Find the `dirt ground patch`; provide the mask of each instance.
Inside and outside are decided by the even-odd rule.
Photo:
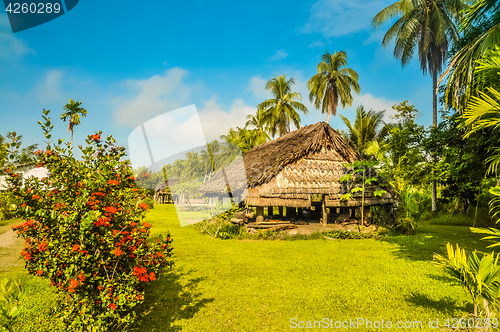
[[[296,225],[299,227],[285,231],[289,235],[294,235],[298,234],[305,235],[310,235],[314,233],[319,232],[333,231],[335,230],[340,231],[344,231],[359,232],[358,228],[358,224],[353,222],[351,223],[346,223],[338,224],[334,223],[330,224],[330,223],[325,226],[318,222],[309,222],[308,225]],[[371,233],[377,230],[379,226],[372,225],[370,226],[365,226],[363,229],[363,233]]]
[[[4,226],[0,226],[0,273],[7,273],[23,265],[23,261],[21,259],[19,255],[23,248],[24,240],[17,238],[16,233],[12,231],[10,225],[6,225]]]

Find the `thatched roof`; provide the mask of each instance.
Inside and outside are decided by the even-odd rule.
[[[174,186],[179,180],[179,178],[170,178],[163,182],[162,182],[156,185],[155,189],[155,193],[157,191],[163,192],[166,188],[170,186]]]
[[[257,187],[275,180],[278,176],[287,183],[280,183],[279,188],[292,187],[298,192],[304,193],[303,189],[320,186],[325,188],[333,182],[338,182],[340,176],[341,164],[346,162],[350,163],[358,159],[356,151],[351,148],[338,132],[323,121],[315,124],[306,126],[258,146],[249,151],[225,170],[232,192]],[[204,184],[201,190],[206,193],[215,192],[223,193],[226,188],[223,172],[217,172],[211,180]]]

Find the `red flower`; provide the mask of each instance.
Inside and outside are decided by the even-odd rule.
[[[110,180],[109,179],[108,184],[114,185],[117,185],[119,182],[115,180]]]
[[[146,222],[144,222],[143,226],[147,228],[151,227],[151,224],[150,224]]]
[[[150,280],[152,281],[156,280],[156,278],[154,272],[151,272],[149,275]]]
[[[148,205],[144,203],[140,203],[138,206],[143,209],[146,210],[150,209],[149,208]]]
[[[47,242],[45,241],[43,242],[38,245],[38,249],[41,251],[43,251],[47,249]]]
[[[70,279],[68,290],[70,293],[74,293],[76,288],[78,287],[78,281],[75,279]]]
[[[72,252],[75,252],[79,250],[80,246],[77,244],[75,244],[72,248]]]
[[[112,213],[116,213],[117,211],[118,210],[114,207],[110,206],[111,207],[107,207],[104,209],[108,212]]]
[[[32,199],[36,199],[34,200],[39,199],[41,198],[41,197],[37,195],[33,195],[32,198]]]
[[[94,134],[93,136],[92,134],[92,139],[96,141],[100,140],[100,138],[101,138],[99,134]]]
[[[80,282],[84,282],[85,278],[85,277],[82,272],[77,276]]]
[[[117,308],[117,306],[113,303],[112,303],[109,305],[107,306],[109,307],[113,310],[116,310]]]
[[[51,155],[52,154],[51,150],[46,150],[45,153],[47,155]]]
[[[150,174],[149,173],[145,173],[144,176],[144,177],[149,178],[150,178]]]
[[[119,256],[125,253],[118,247],[119,248],[114,249],[112,252],[114,255]]]
[[[40,277],[43,273],[43,271],[42,270],[38,270],[37,273]]]

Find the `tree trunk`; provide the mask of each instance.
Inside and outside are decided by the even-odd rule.
[[[73,143],[73,129],[71,129],[71,139],[70,148],[72,151]]]
[[[432,72],[433,88],[433,127],[437,127],[437,90],[436,92],[437,86],[437,71]],[[437,200],[437,193],[436,182],[437,181],[433,180],[432,185],[432,199],[431,197],[432,212],[435,213],[438,211]],[[434,158],[433,162],[435,163],[436,161]],[[433,171],[433,176],[435,172],[436,171]]]

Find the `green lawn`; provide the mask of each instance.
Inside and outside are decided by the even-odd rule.
[[[433,252],[443,253],[447,242],[456,243],[470,250],[476,248],[484,250],[487,243],[479,240],[480,236],[470,233],[468,227],[433,225],[422,226],[416,236],[403,236],[386,238],[382,240],[348,240],[248,241],[212,239],[202,234],[193,226],[180,227],[172,205],[155,206],[146,219],[152,224],[153,235],[169,231],[173,239],[175,266],[169,273],[148,287],[144,316],[134,327],[139,331],[276,331],[290,330],[290,319],[295,318],[299,321],[330,319],[334,321],[363,318],[375,321],[424,321],[424,331],[429,319],[439,318],[441,326],[446,318],[463,316],[473,311],[467,295],[459,286],[454,285],[431,261]],[[35,299],[29,300],[33,309],[22,316],[26,332],[42,321],[46,330],[52,330],[49,313],[43,314],[51,295],[46,289],[47,283],[39,279],[22,276]],[[21,275],[21,271],[12,271],[12,274]],[[48,300],[39,294],[50,296]],[[364,332],[371,329],[359,328]]]

